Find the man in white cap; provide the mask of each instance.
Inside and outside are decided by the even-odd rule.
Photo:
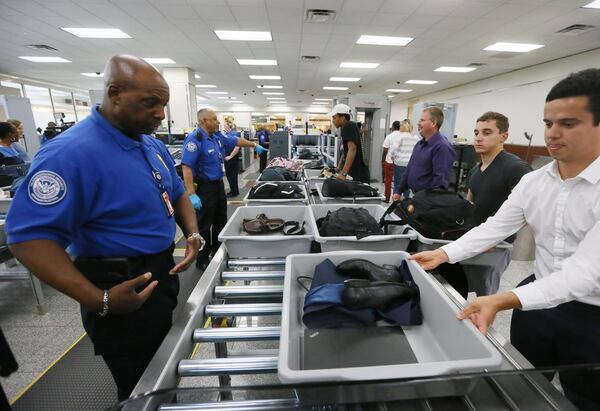
[[[340,162],[340,172],[337,178],[344,179],[350,174],[353,180],[370,183],[370,175],[369,170],[364,161],[363,157],[363,153],[359,130],[356,123],[350,120],[351,112],[349,106],[342,104],[337,104],[330,114],[332,117],[332,121],[336,127],[341,129],[340,133],[344,149],[344,154],[342,162]]]

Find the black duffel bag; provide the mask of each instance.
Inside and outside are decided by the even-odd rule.
[[[397,201],[391,204],[380,220],[380,224],[387,233],[387,225],[409,225],[426,238],[449,240],[455,240],[474,227],[473,217],[474,205],[456,193],[440,189],[428,189],[417,192],[411,199]],[[393,212],[400,217],[401,221],[390,221],[385,218]]]
[[[329,211],[324,218],[318,219],[317,223],[320,235],[325,237],[344,236],[355,236],[359,239],[372,235],[382,235],[383,231],[376,220],[366,209],[362,208],[342,207],[334,211]]]
[[[342,180],[335,178],[330,178],[323,182],[322,191],[323,197],[353,198],[356,197],[379,197],[378,189],[374,188],[367,184],[359,181]]]
[[[250,199],[288,199],[305,198],[304,193],[298,184],[275,183],[263,182],[264,183],[259,183],[250,190],[248,197]]]
[[[300,181],[299,173],[280,166],[274,166],[272,167],[265,168],[259,177],[259,181]]]

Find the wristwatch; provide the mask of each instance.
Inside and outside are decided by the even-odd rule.
[[[193,232],[189,234],[188,233],[187,239],[197,239],[201,240],[203,239],[201,235],[197,232]]]
[[[348,175],[348,173],[342,171],[341,174],[342,176],[347,177]]]
[[[102,311],[98,313],[100,317],[106,317],[109,311],[109,291],[110,290],[107,289],[103,290],[103,299],[102,303],[103,303]]]

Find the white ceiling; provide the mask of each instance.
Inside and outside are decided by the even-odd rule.
[[[28,77],[86,89],[101,88],[101,80],[84,77],[79,73],[102,71],[105,61],[115,53],[128,53],[143,57],[168,57],[176,61],[178,67],[190,67],[202,77],[197,83],[209,83],[251,105],[265,105],[267,101],[256,84],[283,84],[288,104],[308,104],[315,97],[335,96],[341,92],[321,90],[324,85],[348,86],[351,93],[385,94],[387,88],[412,88],[414,92],[401,96],[409,98],[600,47],[600,10],[580,8],[592,0],[71,0],[0,0],[0,72]],[[82,39],[63,31],[59,27],[116,27],[131,35],[134,39]],[[220,41],[212,30],[251,30],[272,32],[273,42]],[[544,44],[543,48],[530,53],[510,54],[481,51],[486,46],[499,41]],[[355,45],[361,34],[415,37],[407,47]],[[334,23],[304,23],[305,11],[310,8],[331,9],[338,13]],[[69,64],[46,64],[26,62],[17,56],[55,55],[71,60]],[[463,66],[472,63],[484,63],[484,67],[467,74],[432,72],[439,66]],[[557,35],[556,31],[572,24],[591,24],[598,28],[577,36]],[[239,66],[236,58],[278,59],[277,67]],[[339,69],[341,61],[379,62],[380,66],[374,70]],[[250,80],[248,74],[279,74],[282,82]],[[46,44],[60,50],[54,53],[30,50],[25,44]],[[361,77],[358,83],[329,83],[330,76]],[[431,86],[401,84],[408,79],[439,80],[438,84]],[[301,63],[300,55],[320,56],[320,63]]]

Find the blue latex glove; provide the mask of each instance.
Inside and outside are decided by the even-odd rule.
[[[202,205],[201,201],[198,195],[197,194],[193,194],[189,196],[189,198],[192,204],[194,209],[199,210],[201,209]]]
[[[260,155],[261,154],[268,152],[268,150],[263,147],[259,145],[258,144],[255,148],[256,153]]]

